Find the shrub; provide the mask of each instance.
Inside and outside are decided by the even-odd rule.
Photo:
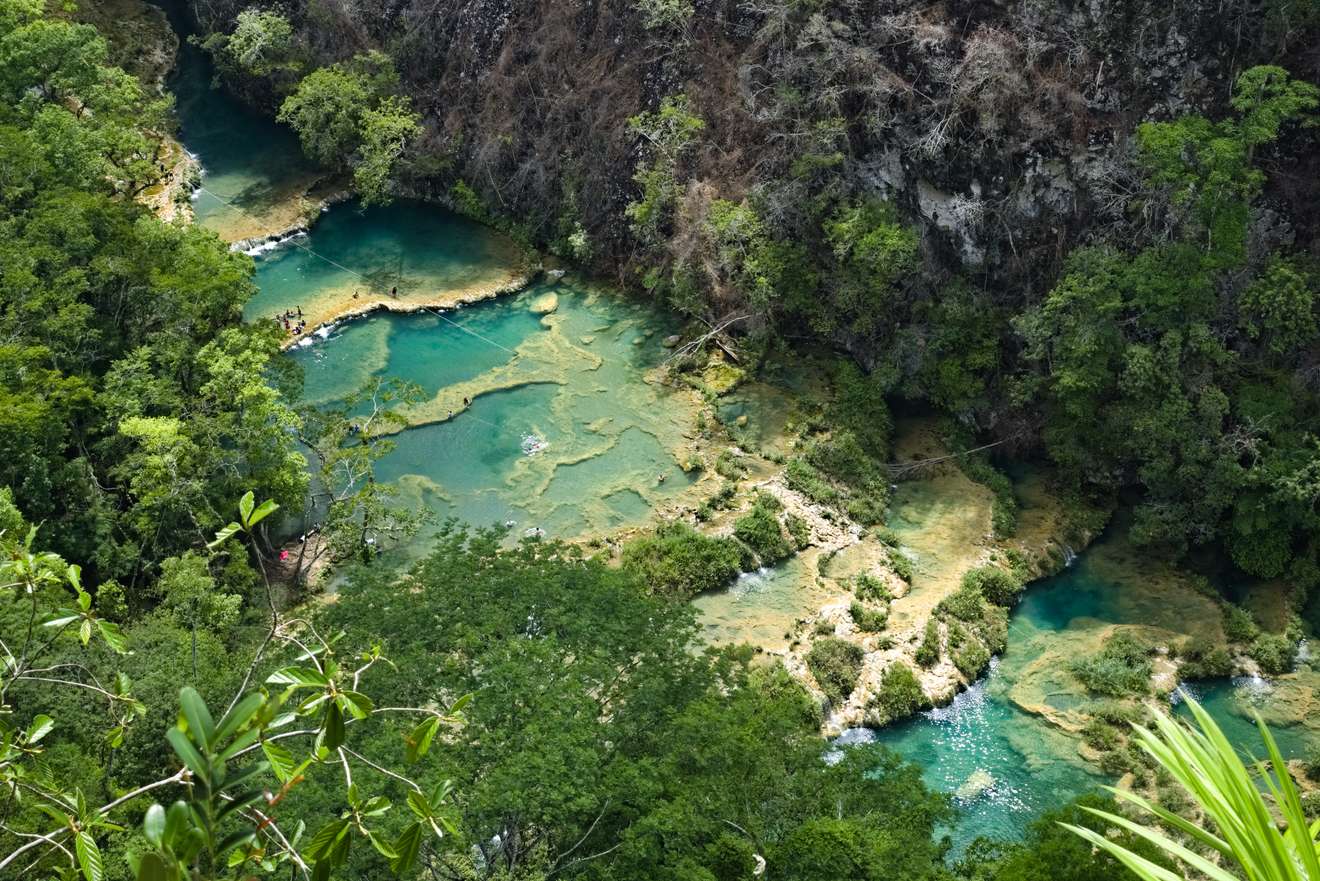
[[[913,576],[913,570],[911,561],[907,556],[896,550],[892,550],[888,555],[888,561],[891,569],[904,581],[911,584]]]
[[[861,600],[882,601],[888,601],[893,598],[884,582],[874,576],[867,574],[857,575],[853,582],[853,589],[856,596]]]
[[[923,639],[915,654],[915,659],[921,667],[929,668],[939,661],[940,653],[940,637],[938,621],[933,617],[926,622]]]
[[[863,651],[859,646],[836,637],[826,637],[815,641],[806,657],[807,665],[822,691],[832,704],[840,704],[854,691],[862,665]]]
[[[1260,634],[1250,648],[1250,655],[1258,664],[1263,672],[1270,675],[1279,675],[1289,672],[1292,668],[1296,653],[1296,645],[1288,636],[1281,634]]]
[[[882,725],[911,715],[930,706],[930,702],[926,696],[916,676],[908,666],[897,660],[882,673],[878,689],[868,702],[868,724]]]
[[[891,528],[884,526],[875,526],[871,532],[871,536],[881,543],[890,548],[897,549],[901,546],[901,540],[898,534]]]
[[[1105,751],[1111,751],[1116,749],[1122,744],[1120,730],[1113,725],[1101,719],[1093,718],[1086,724],[1081,733],[1085,742],[1094,749]]]
[[[984,615],[986,610],[984,598],[978,586],[964,581],[960,586],[958,590],[941,600],[934,610],[938,613],[950,615],[960,620],[970,622],[980,620]]]
[[[751,549],[764,565],[772,564],[789,556],[793,550],[784,536],[780,523],[773,510],[762,496],[747,514],[735,521],[734,528],[734,535]]]
[[[652,535],[637,538],[625,546],[622,553],[622,565],[641,579],[652,593],[687,599],[704,591],[721,588],[736,577],[742,569],[742,550],[730,539],[705,536],[680,521],[659,526]]]
[[[714,469],[719,475],[729,480],[735,481],[743,477],[747,472],[747,466],[730,450],[726,449],[720,453],[715,462]]]
[[[1018,504],[1013,488],[1011,480],[982,456],[973,455],[961,457],[961,468],[968,478],[989,488],[993,492],[992,509],[992,526],[994,534],[997,538],[1007,537],[1015,531],[1017,524]]]
[[[1312,742],[1308,748],[1304,761],[1304,770],[1307,777],[1314,781],[1320,782],[1320,743]]]
[[[789,512],[785,517],[784,523],[786,528],[793,540],[796,550],[801,550],[809,546],[811,542],[811,531],[808,523],[802,518]]]
[[[1208,679],[1230,676],[1233,666],[1232,660],[1226,648],[1204,637],[1191,639],[1182,649],[1182,662],[1180,670],[1183,677],[1190,679]]]
[[[1070,672],[1091,692],[1117,697],[1147,693],[1152,669],[1150,658],[1150,647],[1127,633],[1119,632],[1110,637],[1104,644],[1100,652],[1092,657],[1074,660],[1070,666]]]
[[[1225,604],[1223,608],[1223,628],[1226,636],[1230,642],[1241,643],[1252,643],[1260,633],[1260,629],[1251,613],[1247,610],[1232,604]]]
[[[974,625],[981,640],[992,653],[1002,652],[1007,646],[1008,612],[1004,607],[992,605],[985,605],[982,619]]]
[[[976,589],[988,601],[999,606],[1010,607],[1016,603],[1023,589],[1023,584],[1014,574],[996,566],[987,565],[974,568],[963,575],[961,584],[964,589]]]
[[[836,505],[840,500],[841,496],[838,490],[831,486],[814,467],[802,458],[795,457],[788,460],[784,474],[785,483],[790,488],[800,493],[815,503],[823,505]]]
[[[953,655],[953,661],[958,670],[969,680],[975,680],[988,667],[991,655],[982,643],[976,640],[968,640],[960,650]]]
[[[858,629],[864,632],[878,632],[883,630],[887,623],[887,611],[868,607],[857,601],[853,601],[848,608],[851,617]]]

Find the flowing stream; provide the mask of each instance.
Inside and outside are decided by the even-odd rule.
[[[374,377],[398,377],[418,384],[423,397],[377,473],[398,484],[406,501],[477,525],[508,524],[517,535],[533,529],[555,537],[572,537],[643,524],[667,506],[696,497],[693,481],[683,469],[696,413],[693,397],[647,378],[665,356],[659,340],[675,330],[671,317],[569,278],[445,312],[385,313],[329,325],[291,353],[304,367],[308,400],[338,401]],[[1087,699],[1067,679],[1065,661],[1118,625],[1145,624],[1186,632],[1187,622],[1206,615],[1202,598],[1148,589],[1139,559],[1119,559],[1102,543],[1054,579],[1032,586],[1010,622],[1009,648],[985,679],[947,706],[880,732],[850,730],[839,744],[877,738],[923,766],[930,785],[956,795],[964,815],[953,834],[960,845],[980,834],[1015,837],[1036,813],[1104,781],[1077,756],[1078,741],[1024,708],[1066,715]],[[334,206],[303,236],[257,254],[259,295],[246,307],[250,319],[301,309],[313,326],[387,287],[409,308],[442,293],[454,302],[486,296],[515,278],[517,249],[501,235],[434,206],[404,201],[365,211],[351,201]],[[204,169],[194,204],[197,220],[233,242],[294,225],[307,212],[303,192],[329,188],[302,158],[294,136],[210,86],[211,72],[204,54],[186,43],[173,81],[184,143]],[[699,598],[697,604],[711,641],[747,637],[774,648],[815,601],[799,561],[746,576],[728,591]],[[1257,742],[1247,714],[1262,706],[1289,753],[1297,755],[1320,722],[1311,702],[1318,676],[1307,666],[1279,683],[1217,683],[1193,687],[1240,744]],[[748,430],[772,437],[790,406],[781,392],[766,426],[753,420]],[[737,396],[724,404],[726,419],[743,413]]]

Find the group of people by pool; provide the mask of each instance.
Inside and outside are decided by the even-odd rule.
[[[290,309],[277,316],[277,320],[281,322],[285,331],[296,335],[301,334],[305,329],[306,325],[301,307],[297,307],[296,310]]]

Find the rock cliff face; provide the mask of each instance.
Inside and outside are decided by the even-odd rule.
[[[645,265],[700,256],[702,223],[712,200],[757,194],[769,224],[790,239],[804,222],[805,204],[825,190],[877,195],[896,202],[905,221],[921,225],[924,257],[933,278],[952,270],[989,280],[1009,304],[1050,283],[1070,246],[1148,223],[1133,194],[1130,142],[1136,123],[1190,111],[1215,113],[1226,104],[1236,72],[1261,61],[1284,63],[1297,76],[1314,80],[1319,59],[1301,5],[1280,0],[1149,0],[790,3],[773,0],[366,0],[355,4],[295,0],[283,5],[315,63],[327,63],[373,47],[390,53],[425,120],[425,136],[405,172],[409,185],[442,194],[462,179],[491,213],[515,219],[539,242],[560,242],[580,223],[596,267],[636,283]],[[623,211],[639,194],[633,177],[651,146],[629,130],[628,119],[681,92],[706,124],[697,145],[676,164],[683,195],[658,247],[640,248]],[[1304,206],[1317,185],[1304,167],[1274,197],[1273,213],[1310,229]],[[203,29],[227,31],[250,0],[188,0]],[[732,295],[708,265],[696,282],[713,308]]]

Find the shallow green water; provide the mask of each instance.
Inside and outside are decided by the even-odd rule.
[[[657,341],[671,330],[667,319],[651,310],[583,287],[562,283],[554,287],[559,306],[551,316],[534,315],[529,306],[549,289],[540,285],[520,294],[447,312],[444,319],[432,314],[380,315],[342,325],[328,339],[293,353],[305,369],[307,397],[314,402],[340,399],[372,376],[394,376],[417,382],[428,397],[457,387],[470,392],[471,406],[453,413],[432,411],[439,420],[412,427],[395,436],[396,449],[379,463],[378,478],[399,482],[408,501],[425,506],[439,518],[452,516],[475,525],[514,523],[516,535],[534,527],[553,537],[573,537],[646,522],[655,508],[680,496],[693,481],[679,466],[675,453],[692,424],[681,393],[648,381],[644,374],[664,357]],[[543,449],[528,456],[523,442],[531,436],[545,443]],[[264,286],[275,283],[263,265],[258,277]]]
[[[202,187],[195,195],[193,207],[198,222],[223,233],[229,229],[241,231],[254,220],[270,214],[319,175],[304,158],[295,135],[286,127],[252,111],[221,90],[211,88],[213,70],[203,50],[181,39],[179,63],[168,84],[175,96],[181,141],[203,167]],[[171,18],[177,18],[177,10],[171,10]]]
[[[960,848],[979,835],[1016,838],[1037,813],[1108,781],[1096,774],[1077,755],[1077,739],[1062,734],[1039,717],[1020,710],[1009,695],[1029,675],[1038,675],[1040,660],[1066,657],[1081,635],[1109,624],[1145,624],[1183,627],[1177,607],[1141,591],[1141,578],[1117,580],[1108,565],[1101,565],[1102,545],[1087,552],[1061,574],[1031,586],[1010,619],[1008,648],[986,677],[948,706],[878,732],[850,732],[844,740],[874,737],[922,766],[929,785],[953,794],[977,772],[989,772],[994,782],[982,792],[956,799],[963,817],[951,834]],[[1187,690],[1200,698],[1233,740],[1248,752],[1260,753],[1259,738],[1248,714],[1262,697],[1263,684],[1239,681],[1191,684]],[[1312,734],[1302,725],[1271,725],[1285,756],[1301,756]],[[1047,692],[1047,701],[1064,709],[1076,700],[1071,692]]]
[[[258,255],[257,281],[261,292],[244,307],[247,318],[274,317],[286,310],[301,308],[311,328],[333,320],[347,309],[360,309],[377,300],[407,306],[480,297],[510,282],[517,271],[518,252],[508,240],[489,229],[436,206],[410,200],[398,200],[386,206],[363,210],[356,202],[341,203],[325,213],[307,236]]]

